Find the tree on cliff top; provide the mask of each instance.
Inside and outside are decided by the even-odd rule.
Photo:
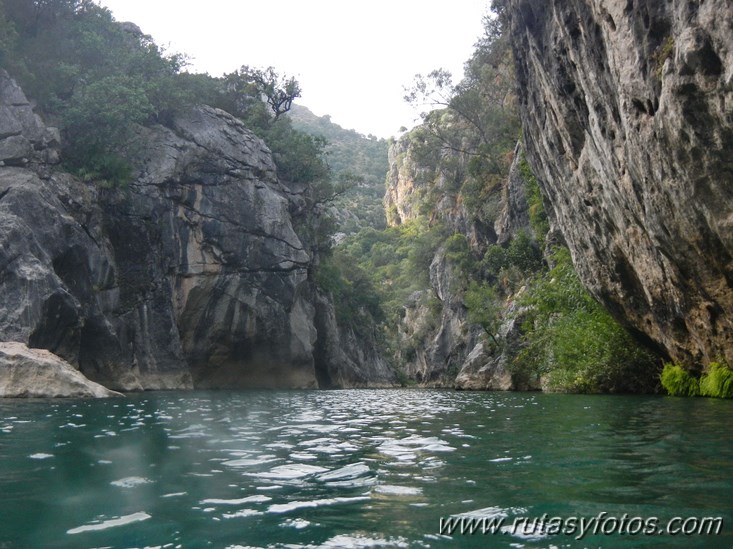
[[[233,95],[234,108],[242,112],[247,112],[263,97],[274,115],[273,121],[277,121],[280,116],[290,110],[295,99],[301,96],[302,91],[300,85],[294,77],[280,76],[271,65],[265,69],[259,69],[244,65],[239,70],[224,76],[224,87],[227,92]]]

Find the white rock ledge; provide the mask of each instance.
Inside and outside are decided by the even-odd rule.
[[[110,390],[101,385],[90,380],[70,364],[47,350],[28,348],[25,344],[17,342],[0,342],[0,397],[11,398],[101,398],[123,396],[119,393]]]

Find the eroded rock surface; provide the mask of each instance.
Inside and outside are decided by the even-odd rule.
[[[55,398],[59,397],[90,398],[104,398],[122,395],[88,379],[67,362],[47,350],[37,349],[29,349],[25,344],[17,342],[0,342],[0,397],[9,398]]]
[[[733,5],[727,0],[709,0],[705,2],[638,0],[511,1],[508,11],[513,18],[511,31],[517,70],[524,135],[529,160],[543,187],[554,221],[570,247],[578,273],[588,289],[622,320],[653,341],[673,359],[699,364],[722,358],[733,364],[733,127]]]
[[[117,390],[266,387],[319,387],[319,372],[329,372],[326,386],[391,385],[396,379],[374,348],[325,319],[333,316],[333,305],[327,296],[320,296],[311,278],[313,253],[304,246],[296,229],[308,221],[307,188],[280,182],[268,147],[239,121],[223,111],[201,106],[177,118],[169,127],[140,128],[140,153],[133,159],[136,176],[125,188],[113,189],[76,179],[55,166],[58,158],[56,131],[43,126],[20,89],[4,72],[0,72],[0,151],[11,151],[20,143],[19,153],[4,154],[0,177],[0,341],[18,341],[57,353],[91,379]],[[325,341],[340,353],[324,351]]]
[[[183,356],[193,371],[196,387],[316,387],[313,352],[316,335],[307,270],[311,259],[293,228],[291,209],[296,210],[300,198],[278,182],[271,154],[262,141],[226,112],[202,106],[176,120],[172,128],[156,127],[142,132],[147,151],[140,164],[140,176],[124,191],[108,194],[105,209],[105,230],[111,240],[119,270],[122,304],[171,343],[170,352],[153,344],[147,359],[177,361]]]

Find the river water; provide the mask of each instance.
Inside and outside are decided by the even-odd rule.
[[[551,395],[527,393],[482,393],[418,390],[345,390],[339,391],[148,393],[121,399],[90,401],[0,401],[0,547],[294,547],[733,547],[733,401],[650,397]],[[720,534],[697,534],[697,520],[721,516]],[[673,519],[672,532],[683,528],[692,533],[644,535],[647,527],[663,531]],[[619,521],[630,531],[610,533]],[[594,520],[581,535],[578,522]],[[478,530],[472,535],[458,531],[471,525]]]

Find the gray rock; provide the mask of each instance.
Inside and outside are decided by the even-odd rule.
[[[91,379],[118,390],[261,387],[318,387],[317,371],[328,372],[328,386],[362,386],[393,383],[394,375],[376,351],[375,341],[364,341],[333,323],[333,304],[316,290],[309,274],[314,260],[295,230],[305,211],[307,189],[279,181],[271,154],[263,142],[228,113],[203,106],[178,117],[170,127],[139,128],[140,154],[133,159],[136,176],[126,188],[110,189],[81,181],[49,165],[58,162],[59,131],[44,127],[15,83],[0,70],[0,151],[7,151],[5,165],[0,162],[0,273],[0,339],[22,342],[57,353]]]
[[[524,151],[521,142],[518,142],[514,150],[514,155],[507,182],[502,189],[502,200],[500,213],[494,225],[494,229],[497,236],[497,243],[504,244],[511,240],[518,232],[524,231],[528,234],[532,234],[529,217],[529,206],[527,200],[527,184],[520,168],[520,162],[524,155]]]
[[[318,335],[315,350],[316,373],[319,387],[324,388],[376,388],[393,387],[399,384],[394,371],[379,353],[375,335],[368,326],[362,326],[358,335],[352,327],[340,326],[336,319],[335,309],[332,299],[319,293],[316,297],[316,311],[315,324]]]
[[[15,165],[27,163],[32,153],[32,145],[23,135],[14,135],[5,138],[0,141],[0,161],[7,165]]]
[[[412,133],[407,133],[391,145],[388,151],[389,170],[387,176],[384,202],[388,225],[395,226],[417,219],[423,209],[428,195],[435,196],[435,204],[429,215],[432,221],[439,220],[456,233],[465,234],[472,247],[481,247],[496,240],[492,227],[487,227],[473,219],[465,207],[462,195],[456,188],[456,183],[461,181],[468,168],[470,156],[446,147],[442,149],[438,157],[425,158],[425,154],[420,152],[420,144],[413,142],[414,137]]]
[[[0,346],[0,397],[9,398],[51,398],[62,397],[85,398],[104,398],[122,395],[91,381],[65,361],[47,350],[37,349],[29,349],[25,344],[17,342],[2,342]]]
[[[540,379],[522,372],[509,363],[517,355],[522,344],[522,325],[528,313],[528,308],[517,305],[517,298],[526,290],[522,288],[505,303],[500,324],[493,342],[483,333],[479,341],[466,358],[456,378],[455,385],[456,389],[475,390],[540,390]]]
[[[142,37],[146,36],[138,25],[134,23],[129,21],[121,22],[118,23],[120,27],[123,31],[132,35],[136,37]]]
[[[404,372],[407,377],[426,387],[448,387],[453,386],[455,378],[470,351],[476,344],[480,335],[480,329],[467,323],[467,313],[462,301],[462,295],[455,291],[454,267],[446,255],[444,248],[439,248],[430,266],[430,289],[413,293],[404,305],[404,313],[400,321],[398,336],[400,342],[398,352],[398,360],[402,363]]]
[[[506,369],[501,357],[494,357],[492,352],[487,352],[485,342],[479,342],[466,358],[455,380],[455,388],[465,390],[510,390],[514,388],[511,375]]]
[[[54,128],[47,128],[33,110],[28,100],[21,89],[5,70],[0,69],[0,161],[5,165],[24,165],[31,161],[39,161],[44,162],[57,156],[59,151],[49,152],[58,148],[59,144],[58,130]]]
[[[528,157],[551,207],[551,215],[571,250],[576,269],[585,285],[613,313],[677,361],[704,363],[723,358],[733,365],[733,156],[733,47],[733,9],[727,0],[701,2],[641,0],[626,3],[607,0],[546,1],[512,0],[507,10],[512,16],[511,34],[520,92],[520,105]]]
[[[316,336],[308,273],[311,257],[294,230],[288,189],[278,181],[270,152],[262,141],[226,112],[202,106],[177,119],[172,129],[162,127],[140,130],[146,153],[139,166],[140,174],[126,192],[108,193],[105,202],[106,231],[112,242],[120,276],[120,300],[144,328],[141,344],[151,351],[137,358],[140,365],[181,362],[183,356],[193,372],[195,386],[205,388],[232,387],[316,387],[313,353]],[[173,342],[169,352],[155,341]],[[160,336],[146,336],[152,331]]]

